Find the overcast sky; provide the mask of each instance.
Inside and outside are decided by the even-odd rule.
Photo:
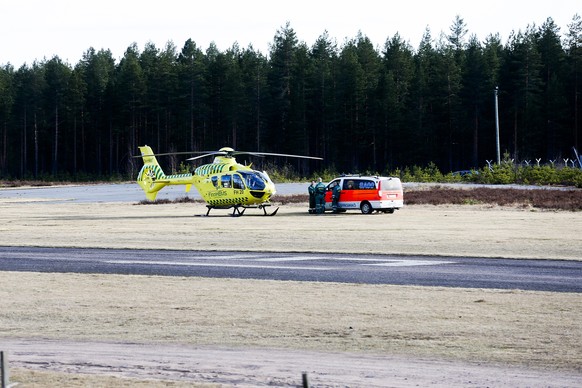
[[[512,31],[524,30],[530,25],[541,26],[550,16],[565,35],[575,13],[582,16],[582,2],[578,0],[489,0],[485,1],[463,0],[354,1],[336,0],[292,0],[288,1],[264,0],[157,0],[101,0],[95,1],[73,0],[0,0],[0,65],[12,64],[16,69],[25,63],[30,65],[35,60],[50,59],[56,55],[72,65],[78,63],[88,48],[111,49],[114,59],[119,60],[129,45],[135,42],[141,52],[147,42],[152,42],[158,48],[163,49],[168,41],[172,41],[179,51],[190,37],[204,52],[213,41],[222,52],[237,42],[242,49],[251,45],[266,55],[276,33],[289,22],[299,39],[311,47],[324,31],[341,46],[347,39],[355,38],[359,30],[381,49],[387,39],[398,33],[415,49],[428,26],[434,39],[442,32],[448,33],[456,15],[460,16],[467,25],[470,34],[475,34],[482,42],[489,34],[499,33],[504,44]]]

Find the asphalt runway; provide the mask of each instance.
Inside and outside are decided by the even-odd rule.
[[[278,280],[427,286],[502,289],[510,289],[582,293],[582,262],[569,261],[446,257],[303,253],[224,252],[66,248],[6,247],[0,247],[0,271],[121,274]]]

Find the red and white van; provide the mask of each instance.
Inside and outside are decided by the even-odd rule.
[[[341,188],[338,204],[338,211],[354,210],[359,209],[364,214],[370,214],[374,211],[389,213],[393,213],[396,209],[402,208],[404,203],[403,198],[403,191],[402,184],[399,178],[393,177],[369,176],[344,176],[333,179],[327,186],[327,190],[325,196],[325,210],[332,210],[332,194],[331,190],[337,182]]]

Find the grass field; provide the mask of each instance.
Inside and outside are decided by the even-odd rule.
[[[461,289],[219,279],[103,275],[18,273],[0,272],[0,338],[50,338],[68,340],[156,343],[183,343],[191,345],[280,348],[406,355],[416,357],[516,365],[553,370],[582,372],[582,297],[578,294],[503,290]],[[305,203],[285,204],[276,217],[248,216],[233,218],[220,211],[213,217],[196,217],[206,212],[203,204],[171,203],[151,207],[117,203],[81,204],[70,203],[46,204],[40,199],[26,202],[6,200],[0,202],[0,245],[104,247],[109,248],[272,251],[354,252],[581,260],[580,236],[582,220],[579,212],[540,210],[530,205],[501,206],[486,204],[406,206],[392,215],[351,213],[319,216],[307,215]],[[26,386],[40,386],[54,379],[67,386],[76,386],[73,380],[85,377],[17,369],[12,375]],[[128,386],[139,386],[143,383],[132,381]]]

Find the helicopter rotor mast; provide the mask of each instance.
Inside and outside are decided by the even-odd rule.
[[[301,155],[285,154],[277,153],[255,152],[247,152],[241,151],[239,152],[235,152],[235,154],[245,154],[262,157],[265,156],[276,156],[287,157],[300,158],[318,160],[323,160],[323,158],[319,157],[305,156]]]

